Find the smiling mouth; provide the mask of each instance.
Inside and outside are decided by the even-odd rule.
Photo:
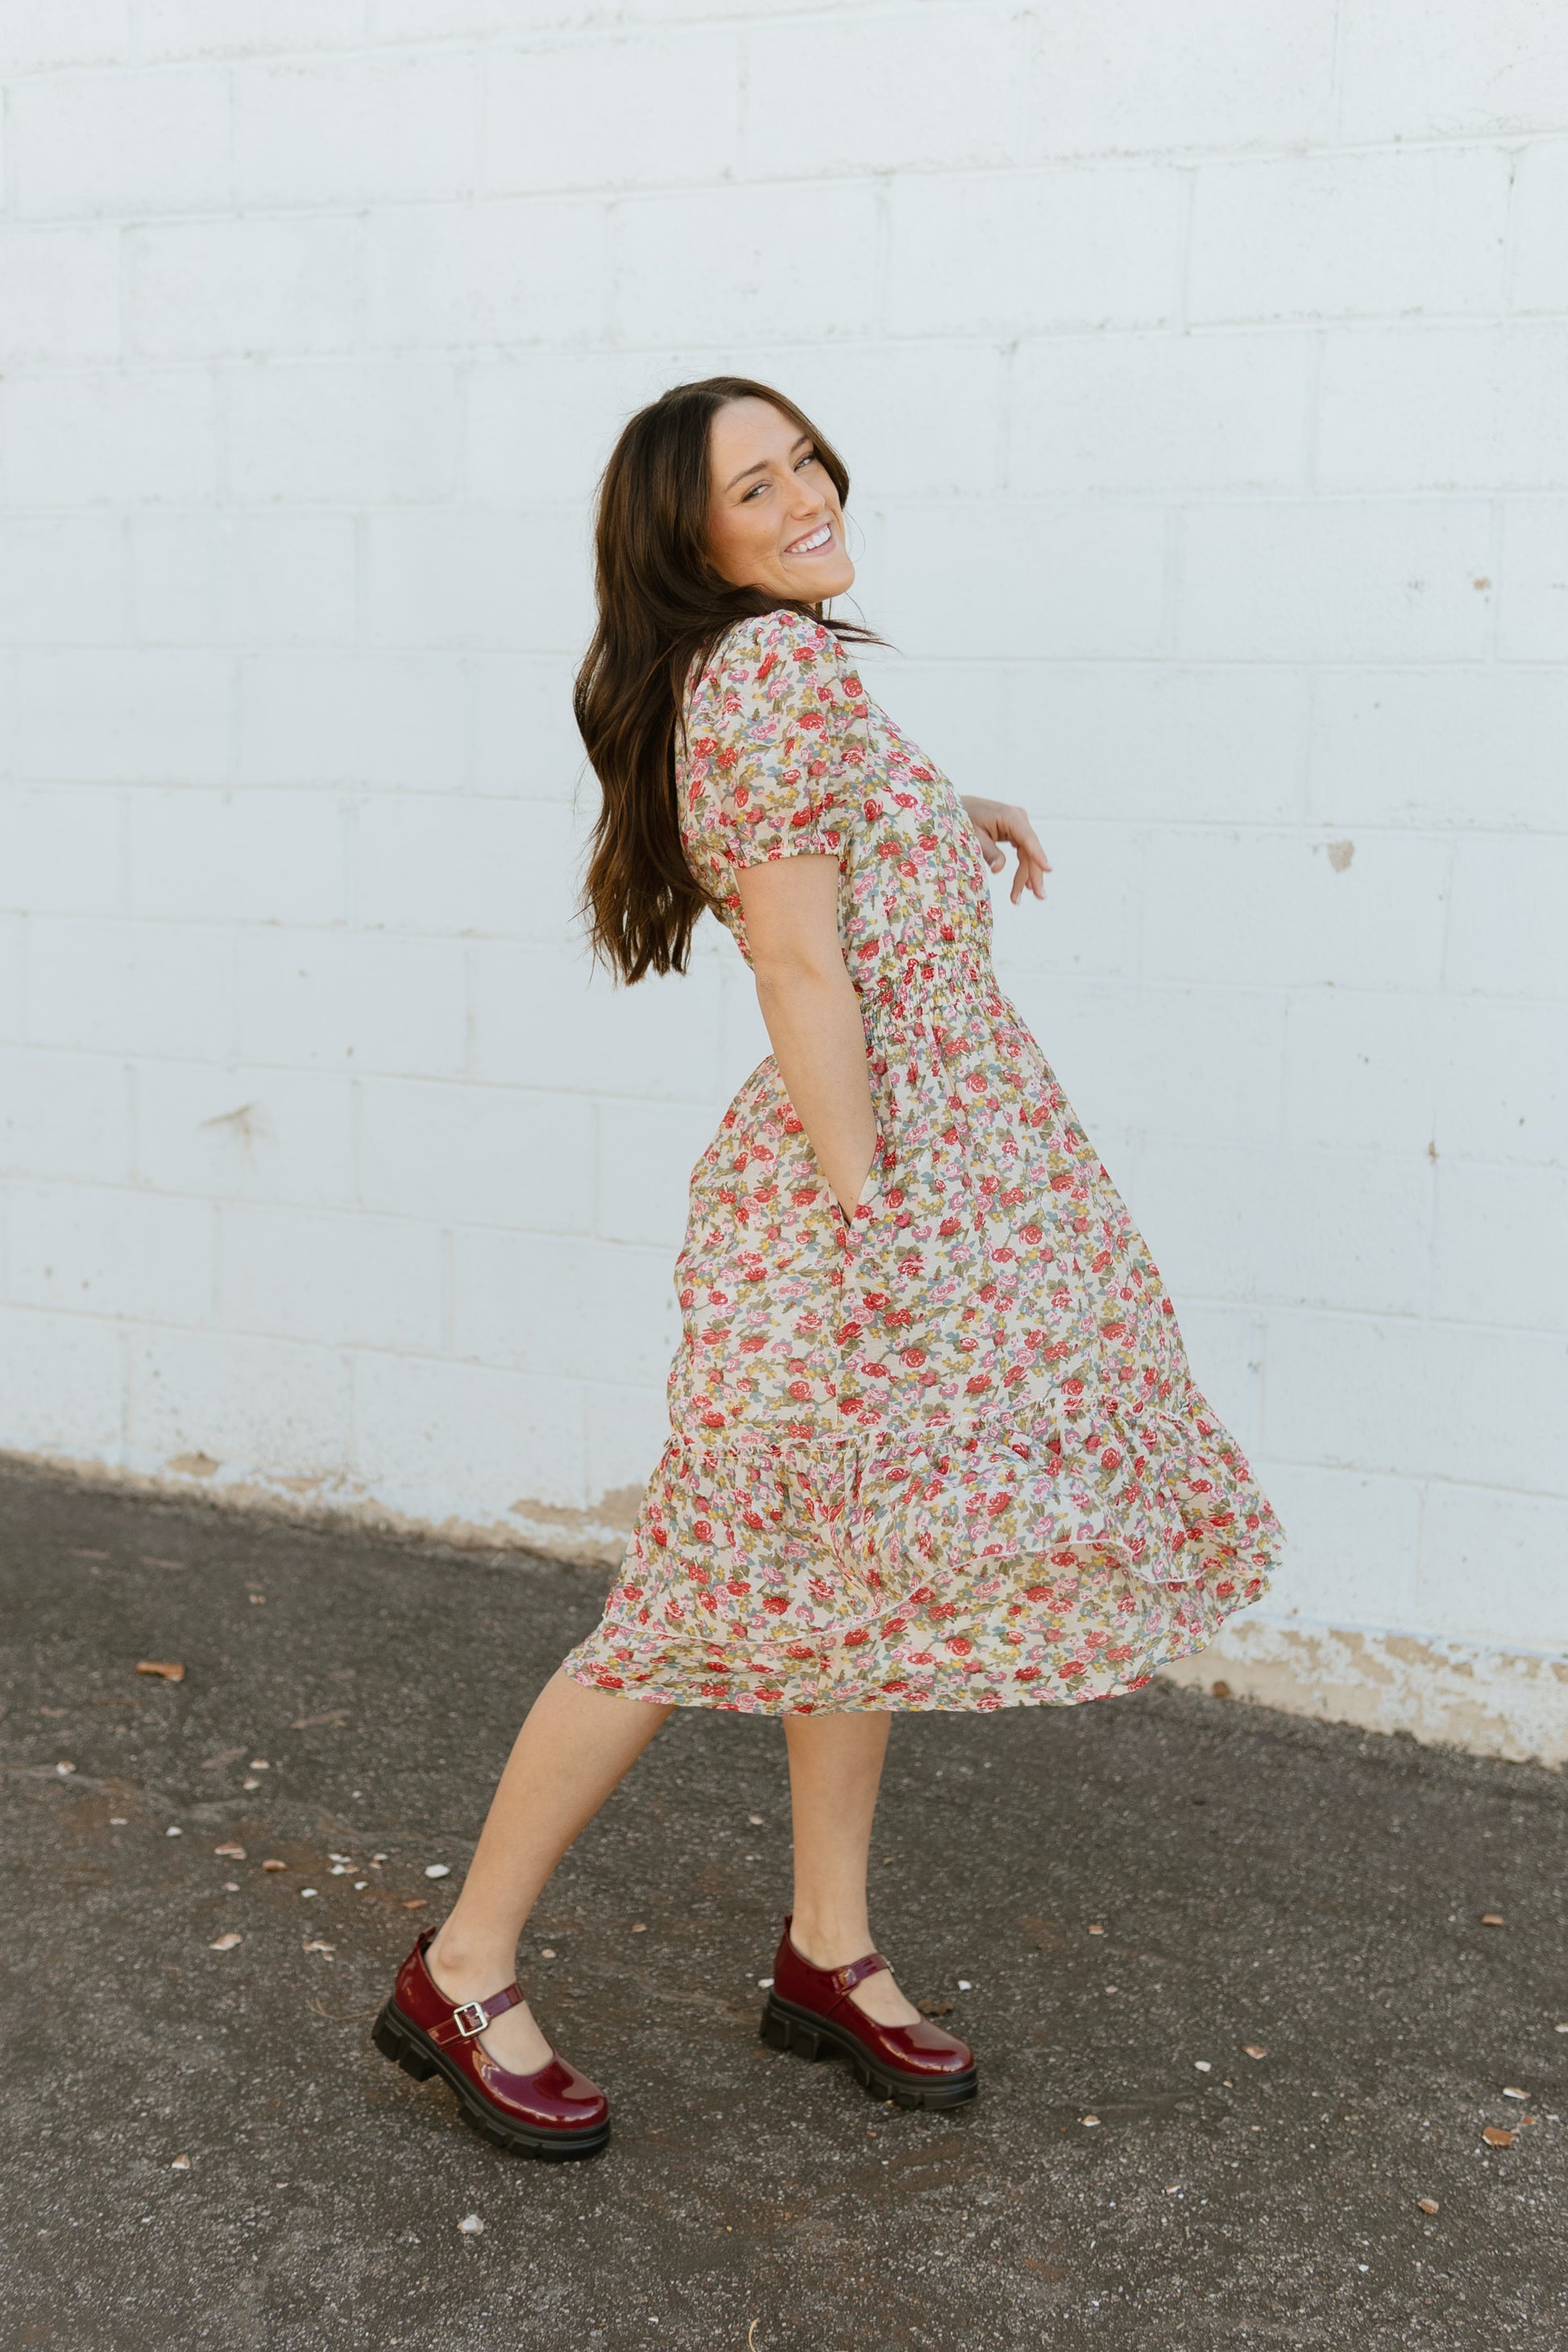
[[[809,555],[820,551],[832,543],[833,530],[830,523],[826,523],[812,533],[786,547],[783,552],[787,556]]]

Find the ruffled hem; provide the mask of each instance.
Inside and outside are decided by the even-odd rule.
[[[852,1708],[986,1710],[1006,1705],[1076,1703],[1140,1688],[1161,1665],[1207,1646],[1227,1616],[1262,1596],[1276,1561],[1281,1531],[1244,1457],[1194,1389],[1181,1410],[1126,1407],[1117,1397],[1055,1396],[1029,1417],[787,1441],[676,1433],[660,1460],[599,1627],[565,1661],[575,1679],[664,1703],[773,1713]]]

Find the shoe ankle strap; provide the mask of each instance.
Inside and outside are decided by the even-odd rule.
[[[819,1972],[826,1975],[841,1995],[847,1995],[855,1985],[876,1973],[889,1969],[890,1965],[879,1952],[874,1951],[838,1969]]]
[[[795,1960],[814,1975],[833,1987],[839,1999],[846,1997],[855,1985],[872,1974],[890,1969],[890,1964],[879,1951],[874,1950],[839,1969],[824,1970],[809,1961],[795,1944],[793,1937],[793,1916],[792,1912],[784,1916],[784,1940]]]
[[[519,1984],[514,1981],[501,1991],[484,2000],[454,2004],[448,2018],[427,2029],[431,2041],[442,2047],[475,2038],[505,2011],[523,2002],[525,1997]]]

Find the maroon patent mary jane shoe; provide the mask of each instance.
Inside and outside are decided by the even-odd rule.
[[[786,1915],[761,2026],[761,2037],[777,2048],[792,2049],[813,2060],[825,2052],[844,2056],[867,2088],[906,2107],[947,2108],[974,2098],[979,2086],[975,2061],[970,2046],[924,2020],[909,2026],[880,2025],[849,1999],[853,1986],[889,1965],[877,1951],[834,1970],[819,1969],[805,1960],[790,1939],[791,1915]]]
[[[436,1930],[422,1931],[372,2030],[375,2048],[418,2081],[438,2072],[456,2092],[463,2119],[480,2136],[508,2150],[556,2159],[590,2157],[609,2143],[609,2105],[602,2091],[553,2052],[546,2066],[526,2076],[508,2072],[484,2049],[479,2038],[488,2024],[525,1998],[515,1982],[484,2000],[454,2004],[434,1981],[426,1962],[426,1950]]]

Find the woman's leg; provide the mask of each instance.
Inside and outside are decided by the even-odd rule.
[[[672,1712],[670,1706],[637,1701],[578,1683],[559,1668],[541,1692],[523,1724],[508,1760],[457,1904],[426,1953],[426,1963],[438,1986],[455,2002],[484,1999],[510,1982],[516,1968],[516,1942],[540,1893],[561,1858]],[[530,2074],[545,2064],[549,2053],[545,2039],[525,2004],[503,2013],[481,2036],[485,2049],[512,2072]]]
[[[791,1938],[804,1957],[819,1969],[841,1968],[874,1948],[868,1919],[867,1880],[871,1830],[891,1718],[880,1710],[785,1716],[794,1826],[795,1895]],[[848,1997],[879,2023],[896,2025],[917,2022],[919,2013],[899,1990],[890,1974],[879,1972],[855,1987]]]

